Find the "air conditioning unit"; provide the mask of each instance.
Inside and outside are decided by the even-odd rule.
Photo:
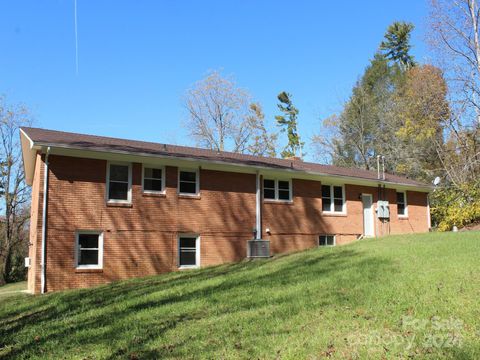
[[[247,257],[250,258],[266,258],[270,257],[270,241],[266,240],[249,240],[247,246]]]
[[[31,265],[31,258],[29,257],[25,257],[25,267],[29,268]]]

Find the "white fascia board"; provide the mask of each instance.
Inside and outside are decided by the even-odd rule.
[[[285,168],[278,169],[266,166],[256,165],[251,165],[215,160],[204,160],[191,157],[185,157],[144,153],[133,154],[125,151],[117,150],[109,150],[97,149],[87,150],[70,146],[44,143],[36,143],[34,147],[43,148],[51,147],[50,154],[114,161],[122,161],[142,163],[148,161],[149,164],[157,164],[167,166],[186,167],[199,166],[203,169],[212,170],[254,174],[258,171],[265,176],[285,177],[326,182],[333,184],[361,185],[373,187],[384,184],[386,188],[391,188],[408,191],[406,190],[429,193],[433,190],[429,187],[422,187],[411,185],[380,180],[363,179],[361,178],[338,175],[334,175],[308,171],[304,171]]]
[[[35,170],[36,154],[37,150],[34,147],[34,143],[22,129],[20,129],[20,136],[22,152],[22,157],[24,169],[25,177],[26,184],[30,186],[33,184],[33,179]]]

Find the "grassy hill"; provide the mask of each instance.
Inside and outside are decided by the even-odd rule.
[[[81,359],[206,358],[376,358],[418,357],[423,358],[480,358],[480,232],[450,234],[432,234],[364,240],[347,246],[331,248],[320,248],[266,260],[239,263],[120,282],[88,290],[70,291],[42,296],[17,295],[0,299],[0,358],[77,358]]]

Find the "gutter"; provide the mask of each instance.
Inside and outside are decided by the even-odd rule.
[[[107,150],[99,148],[95,148],[87,149],[80,147],[58,144],[54,144],[41,142],[33,143],[34,148],[51,147],[57,149],[84,151],[94,153],[112,154],[167,159],[201,162],[207,164],[211,163],[213,164],[226,165],[244,168],[255,169],[270,171],[279,171],[283,172],[335,178],[335,179],[361,181],[367,183],[382,184],[392,186],[399,186],[407,188],[413,191],[432,192],[432,187],[424,184],[424,186],[420,185],[402,183],[379,179],[375,179],[342,175],[331,174],[304,170],[291,169],[282,167],[278,168],[259,165],[249,165],[227,161],[202,159],[189,156],[178,156],[154,154],[139,152],[135,153],[119,150]]]
[[[50,147],[48,147],[46,151],[45,157],[44,178],[44,190],[43,188],[44,195],[43,200],[42,223],[42,233],[41,256],[41,294],[45,294],[46,276],[46,266],[45,262],[46,254],[46,244],[47,228],[46,230],[47,222],[47,215],[48,193],[49,167],[49,159]]]

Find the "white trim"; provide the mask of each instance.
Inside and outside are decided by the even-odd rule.
[[[400,218],[408,218],[408,207],[407,192],[405,191],[398,191],[397,189],[396,193],[403,193],[404,195],[404,214],[399,214],[398,211],[398,200],[396,197],[397,212],[397,216]]]
[[[318,237],[318,247],[329,247],[336,246],[336,235],[334,234],[319,234]],[[320,245],[320,238],[321,236],[330,237],[328,236],[333,236],[333,245],[327,245],[329,244],[324,245]],[[327,240],[326,243],[328,242]]]
[[[329,186],[330,188],[330,196],[331,204],[330,211],[323,211],[323,195],[321,190],[322,208],[322,214],[329,215],[347,215],[346,194],[345,188],[345,184],[337,184],[321,183],[321,186]],[[334,196],[334,187],[341,187],[342,189],[342,199],[343,203],[342,206],[342,210],[341,212],[337,211],[335,211]]]
[[[180,269],[193,269],[201,267],[200,262],[201,259],[200,254],[200,235],[193,233],[180,233],[182,234],[178,234],[177,241],[177,267]],[[195,260],[196,264],[194,265],[180,265],[180,238],[193,238],[196,240],[195,243]]]
[[[400,183],[375,179],[369,179],[340,175],[333,175],[320,172],[296,170],[285,168],[278,170],[272,167],[259,165],[253,165],[217,160],[202,160],[197,158],[186,156],[186,157],[146,153],[140,152],[133,154],[127,151],[96,148],[87,150],[81,147],[43,142],[34,142],[34,147],[38,150],[48,146],[52,147],[52,153],[62,155],[87,158],[115,160],[128,158],[132,162],[145,162],[144,158],[155,159],[162,159],[172,163],[183,163],[185,167],[190,163],[200,164],[204,168],[220,169],[225,167],[233,169],[224,171],[243,172],[253,173],[258,169],[272,174],[285,173],[297,174],[293,177],[298,178],[312,179],[320,181],[328,180],[328,182],[339,181],[345,182],[347,179],[349,184],[356,185],[376,186],[382,184],[392,189],[400,188],[409,189],[420,192],[432,192],[432,186],[419,186]]]
[[[166,192],[165,179],[165,171],[166,173],[165,166],[163,166],[155,165],[146,163],[142,163],[142,180],[141,178],[142,184],[142,192],[148,194],[165,194]],[[152,190],[145,190],[144,186],[145,174],[145,168],[149,168],[161,170],[162,172],[161,180],[162,184],[162,188],[160,191]],[[157,178],[153,178],[151,179],[155,179]]]
[[[177,194],[180,195],[185,196],[198,197],[200,194],[200,174],[199,169],[198,167],[194,168],[186,168],[184,167],[180,168],[179,166],[177,174]],[[196,192],[194,193],[188,193],[180,192],[180,172],[195,172],[196,176],[196,180],[195,182],[196,188]]]
[[[293,202],[292,185],[292,179],[290,178],[266,177],[264,175],[262,185],[262,196],[264,201],[269,202],[278,202],[291,203]],[[288,200],[282,199],[279,198],[279,188],[278,183],[279,181],[288,182],[289,184],[289,198]],[[265,198],[264,195],[264,191],[265,187],[264,184],[265,180],[275,181],[274,182],[274,194],[275,198],[274,199],[270,198]]]
[[[128,162],[107,161],[106,188],[105,198],[107,203],[120,204],[131,204],[132,200],[132,164]],[[110,176],[110,165],[115,165],[128,166],[128,183],[127,200],[113,199],[109,199]]]
[[[97,230],[76,230],[75,233],[75,252],[74,256],[75,260],[75,269],[103,269],[103,248],[104,244],[103,237],[103,231]],[[93,234],[98,235],[98,265],[78,265],[79,257],[79,236],[83,234]]]

